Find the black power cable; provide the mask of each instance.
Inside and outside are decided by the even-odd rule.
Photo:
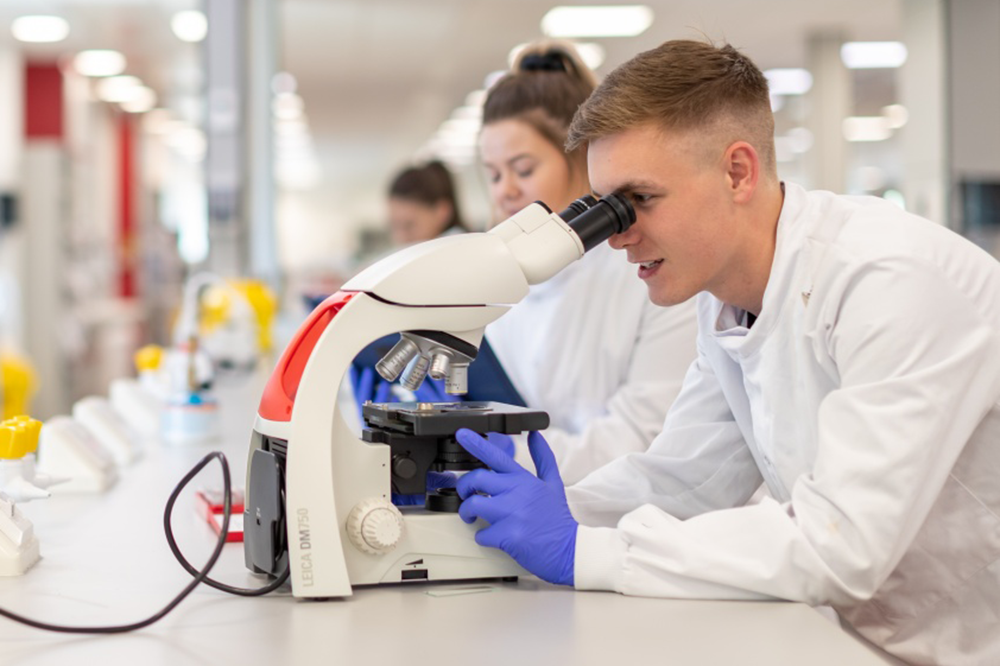
[[[88,627],[56,625],[35,620],[0,608],[0,616],[7,618],[38,629],[62,633],[93,634],[114,634],[128,632],[144,628],[158,621],[170,612],[200,584],[205,583],[219,590],[242,596],[257,596],[269,593],[282,585],[290,577],[287,569],[273,582],[261,588],[239,588],[220,583],[207,576],[219,558],[226,542],[231,514],[231,478],[227,459],[222,452],[216,451],[208,454],[185,475],[171,493],[166,504],[163,518],[165,534],[172,552],[184,568],[195,578],[162,609],[146,619],[125,625]],[[181,554],[173,536],[171,522],[173,507],[182,490],[212,459],[218,459],[222,468],[224,491],[223,520],[217,543],[209,559],[201,570],[195,569]]]

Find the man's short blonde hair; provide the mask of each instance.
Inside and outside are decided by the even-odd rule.
[[[727,146],[736,141],[746,141],[756,149],[766,173],[774,174],[776,170],[774,151],[774,126],[767,81],[760,69],[747,57],[729,44],[718,47],[708,43],[676,39],[638,55],[611,72],[577,111],[569,130],[566,146],[568,152],[596,140],[651,122],[668,131],[709,131],[719,134]]]

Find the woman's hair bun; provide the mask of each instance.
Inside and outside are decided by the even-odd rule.
[[[544,53],[531,53],[526,55],[520,60],[519,65],[520,71],[550,71],[554,72],[558,71],[567,72],[564,54],[551,50]]]

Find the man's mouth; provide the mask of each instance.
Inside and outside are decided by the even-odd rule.
[[[641,279],[646,279],[656,273],[656,271],[663,262],[662,258],[655,260],[638,262],[639,267],[638,272],[638,277]]]

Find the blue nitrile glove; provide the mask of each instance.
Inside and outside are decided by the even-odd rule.
[[[428,471],[427,476],[426,483],[428,491],[435,490],[442,488],[452,488],[456,487],[457,478],[455,474],[448,472],[442,472]],[[391,502],[398,506],[420,506],[425,504],[425,494],[401,494],[391,493]]]
[[[509,457],[514,458],[515,456],[516,449],[514,441],[511,436],[503,433],[489,432],[491,433],[487,433],[487,440],[502,451]]]
[[[477,532],[475,541],[480,545],[498,548],[509,554],[525,569],[549,582],[572,586],[574,582],[575,547],[578,524],[569,510],[563,485],[554,456],[544,438],[537,431],[529,434],[529,449],[538,473],[537,478],[482,437],[468,429],[460,429],[456,439],[468,452],[488,465],[492,470],[477,469],[467,473],[458,481],[457,490],[463,501],[458,513],[467,524],[481,517],[491,525]]]

